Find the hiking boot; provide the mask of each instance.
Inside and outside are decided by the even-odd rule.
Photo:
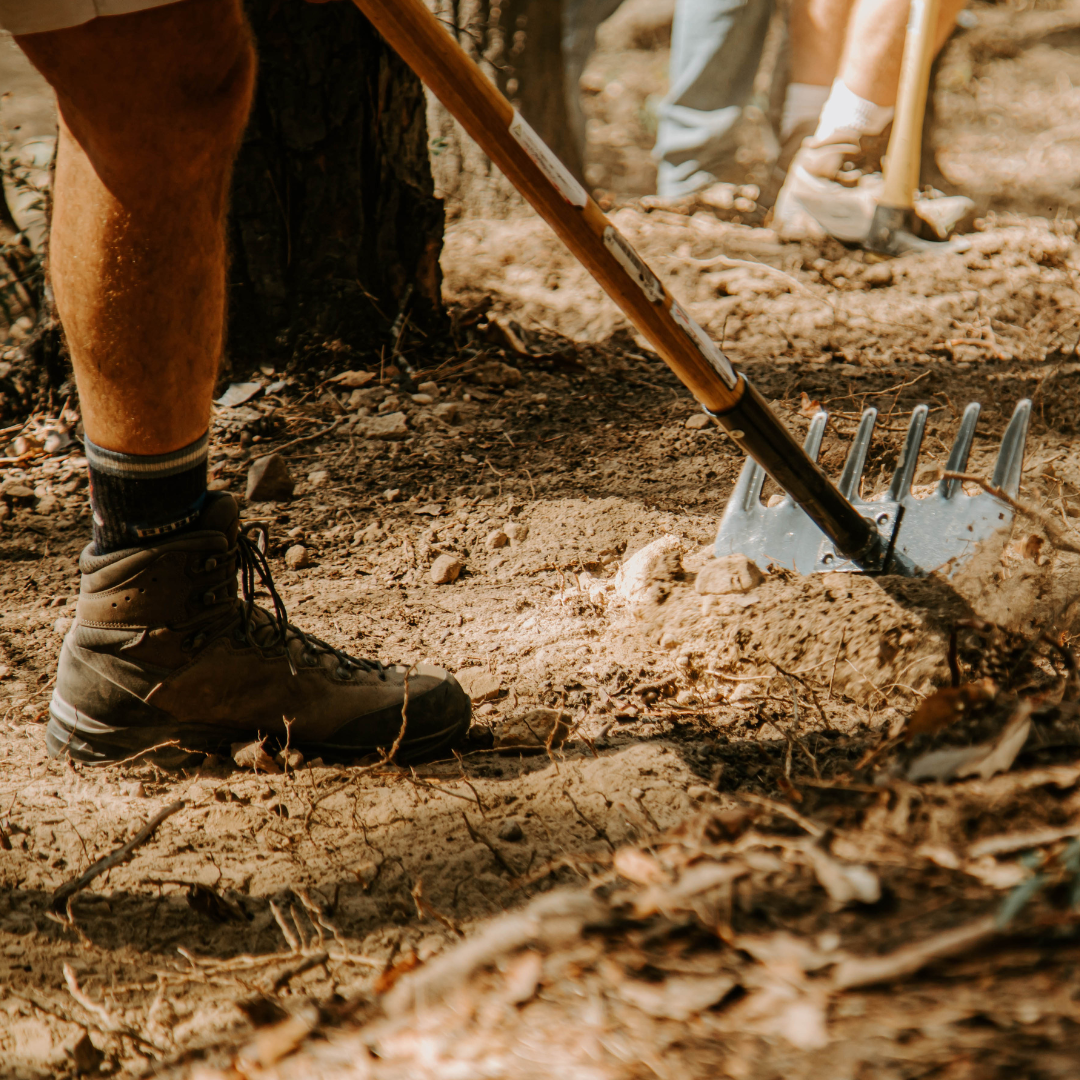
[[[168,768],[184,763],[193,751],[212,752],[261,736],[308,751],[350,757],[397,746],[397,757],[432,755],[452,744],[469,727],[471,702],[450,673],[430,665],[394,666],[353,658],[288,623],[285,608],[274,587],[265,555],[250,533],[265,526],[242,528],[236,503],[229,495],[211,495],[196,530],[155,546],[97,555],[89,545],[80,556],[82,579],[76,619],[63,644],[47,732],[48,754],[90,763],[108,763],[143,755]],[[255,606],[256,576],[269,595],[274,611]]]

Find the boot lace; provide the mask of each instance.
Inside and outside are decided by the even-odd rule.
[[[241,610],[240,633],[246,642],[265,648],[278,646],[283,649],[293,676],[298,674],[290,644],[290,638],[301,641],[303,655],[312,657],[312,666],[318,665],[320,654],[333,656],[339,664],[338,674],[344,677],[356,670],[374,672],[385,680],[385,666],[380,662],[355,658],[289,622],[285,605],[275,586],[266,554],[269,540],[267,525],[259,522],[242,523],[237,539],[236,555],[240,578]],[[273,613],[255,604],[254,596],[260,585],[269,594],[273,607]]]

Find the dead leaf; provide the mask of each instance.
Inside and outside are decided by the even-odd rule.
[[[621,876],[636,884],[647,885],[662,883],[670,880],[667,874],[654,857],[636,848],[626,847],[618,850],[613,858],[614,867]]]
[[[921,702],[905,728],[905,741],[910,743],[916,735],[936,733],[965,716],[970,715],[993,700],[998,690],[992,680],[985,679],[957,687],[943,688],[931,694]]]
[[[245,383],[231,383],[220,398],[216,399],[215,403],[223,407],[229,408],[241,405],[252,399],[263,391],[263,385],[259,382],[249,382]]]
[[[908,768],[907,779],[911,781],[930,780],[940,782],[968,777],[987,779],[1010,768],[1026,741],[1030,731],[1033,702],[1025,701],[1019,704],[1004,729],[993,742],[969,747],[950,748],[931,752],[916,758]]]
[[[881,887],[879,877],[866,866],[855,863],[848,863],[837,859],[815,845],[807,845],[805,849],[818,881],[835,903],[843,905],[856,901],[866,904],[875,904],[881,898]]]
[[[390,991],[401,977],[419,967],[421,962],[416,952],[411,950],[403,955],[395,964],[383,971],[376,981],[374,989],[377,994],[382,994]]]
[[[801,415],[808,417],[813,417],[821,408],[820,402],[816,400],[812,400],[805,391],[800,393],[800,404],[799,411]]]

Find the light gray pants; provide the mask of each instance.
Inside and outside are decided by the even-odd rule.
[[[734,131],[750,96],[775,0],[676,0],[670,67],[670,88],[659,108],[659,122],[654,154],[658,163],[658,194],[671,199],[714,183],[713,169],[734,150]],[[580,144],[584,147],[585,127],[578,83],[595,44],[596,27],[619,7],[622,0],[564,0],[564,60],[571,125]]]

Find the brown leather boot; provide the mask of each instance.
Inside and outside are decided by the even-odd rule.
[[[330,755],[356,756],[381,748],[390,749],[401,735],[398,757],[431,755],[447,747],[469,727],[470,700],[450,673],[429,665],[393,666],[353,658],[289,624],[261,550],[241,527],[236,501],[227,496],[211,496],[197,529],[165,544],[96,556],[88,546],[81,557],[82,582],[75,623],[63,643],[47,733],[48,753],[90,763],[108,763],[147,753],[160,764],[174,766],[188,759],[192,751],[217,751],[237,741],[269,736],[272,742]],[[273,613],[254,605],[256,577],[273,598]]]

